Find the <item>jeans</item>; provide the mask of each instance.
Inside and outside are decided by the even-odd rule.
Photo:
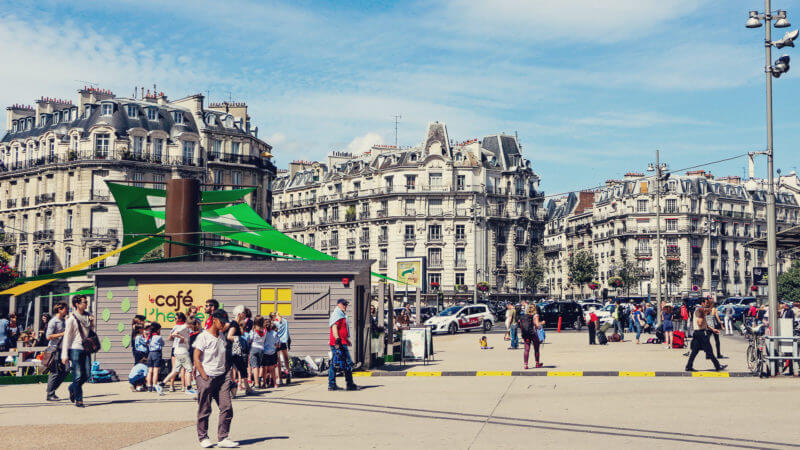
[[[642,329],[641,324],[637,321],[632,321],[633,325],[634,329],[635,327],[636,336],[636,340],[639,341],[642,331]]]
[[[724,319],[725,330],[726,334],[731,335],[733,334],[732,321],[732,317],[730,316],[725,316]]]
[[[76,402],[83,402],[83,393],[82,386],[88,379],[90,374],[90,370],[91,359],[89,354],[85,350],[69,349],[69,358],[72,372],[73,380],[68,389],[73,395]]]
[[[614,328],[615,332],[621,335],[624,334],[624,327],[620,320],[614,319]]]
[[[196,377],[198,393],[197,434],[200,441],[208,438],[208,424],[212,409],[212,400],[217,402],[219,409],[218,432],[218,440],[223,440],[228,437],[233,414],[231,391],[232,378],[230,370],[225,373],[205,380],[201,376]]]
[[[46,393],[48,397],[55,394],[55,393],[58,388],[62,383],[68,373],[67,369],[60,360],[55,362],[55,370],[51,370],[48,375]]]
[[[510,336],[511,340],[510,347],[515,349],[518,348],[518,337],[519,325],[515,323],[513,323],[510,327]]]
[[[589,322],[587,328],[588,328],[589,338],[589,344],[592,345],[596,344],[596,322]]]
[[[352,371],[352,360],[349,353],[347,346],[341,344],[341,349],[337,350],[335,346],[331,346],[331,350],[332,354],[341,351],[345,358],[347,362],[344,369],[344,376],[348,387],[354,384],[353,380]],[[329,368],[329,372],[328,377],[329,387],[336,386],[336,376],[334,364],[332,358]]]
[[[533,346],[535,359],[537,366],[540,362],[540,343],[537,332],[534,330],[530,338],[524,340],[524,363],[527,367],[528,363],[530,350],[531,346]]]

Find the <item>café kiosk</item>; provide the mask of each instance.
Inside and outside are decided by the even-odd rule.
[[[338,299],[344,298],[351,302],[347,312],[353,338],[352,356],[354,361],[370,368],[369,310],[370,268],[373,261],[318,261],[298,260],[284,261],[231,260],[206,262],[170,262],[121,265],[93,272],[95,287],[97,332],[101,340],[101,349],[96,356],[103,368],[126,374],[132,364],[131,321],[136,314],[144,315],[148,321],[157,321],[163,326],[162,336],[166,338],[174,325],[176,312],[186,312],[192,304],[199,308],[198,319],[204,320],[203,306],[208,298],[214,298],[229,312],[238,304],[249,308],[255,316],[260,314],[265,316],[274,311],[280,312],[289,322],[291,341],[290,353],[299,356],[327,356],[329,351],[328,338],[328,318]],[[169,348],[165,348],[164,356],[169,357]]]

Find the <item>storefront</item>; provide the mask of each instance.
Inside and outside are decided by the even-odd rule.
[[[94,272],[97,324],[102,348],[95,357],[105,367],[123,373],[131,368],[131,322],[135,314],[142,314],[150,321],[158,321],[164,329],[162,335],[166,337],[173,326],[176,312],[186,312],[191,304],[200,307],[198,318],[204,319],[203,306],[208,298],[215,298],[228,313],[237,305],[243,305],[251,310],[254,316],[278,311],[290,322],[291,354],[298,356],[328,356],[328,318],[338,299],[349,299],[348,318],[353,339],[352,355],[355,362],[370,366],[369,331],[370,261],[243,261],[181,262],[122,265]],[[169,357],[169,348],[165,348],[164,356]]]

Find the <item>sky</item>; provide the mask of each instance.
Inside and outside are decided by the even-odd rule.
[[[461,141],[496,133],[518,133],[523,152],[542,179],[541,188],[548,194],[598,186],[629,171],[643,171],[659,149],[670,169],[676,170],[765,149],[764,27],[754,30],[743,27],[749,9],[763,8],[763,2],[752,0],[578,0],[408,1],[311,1],[277,2],[244,0],[138,1],[0,2],[0,105],[30,104],[40,96],[77,99],[77,90],[90,82],[129,97],[136,86],[157,87],[173,99],[200,92],[212,101],[245,101],[260,137],[272,145],[279,169],[296,159],[323,159],[331,150],[360,152],[377,143],[394,144],[397,114],[399,145],[419,145],[430,121],[446,122],[451,139]],[[800,92],[797,69],[774,81],[775,141],[776,167],[789,174],[798,164],[798,115]],[[745,157],[705,167],[716,175],[744,175]],[[773,1],[773,9],[785,8],[793,20],[792,2]],[[755,175],[766,176],[766,159],[758,157]],[[783,53],[795,56],[792,48],[772,52],[775,59]],[[800,26],[800,7],[795,20]]]

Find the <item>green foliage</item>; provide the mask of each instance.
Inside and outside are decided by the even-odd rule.
[[[164,257],[164,253],[163,246],[159,246],[147,252],[142,258],[141,261],[145,261],[163,259]]]
[[[581,286],[593,280],[597,274],[598,265],[590,252],[583,250],[585,251],[579,251],[570,256],[568,260],[568,274],[571,282]]]
[[[348,221],[354,221],[356,217],[356,215],[355,206],[348,206],[345,211],[345,220]]]
[[[532,293],[535,293],[539,285],[543,282],[545,275],[545,268],[542,262],[542,256],[540,251],[530,253],[526,264],[521,273],[521,278],[527,290]]]
[[[778,276],[778,299],[794,302],[800,302],[800,260],[794,260],[792,264],[791,268]]]
[[[631,286],[635,285],[642,277],[644,273],[643,269],[637,265],[633,260],[629,258],[626,250],[621,250],[621,264],[617,270],[616,276],[622,279],[623,287],[629,292]]]
[[[668,284],[675,284],[679,283],[684,276],[685,272],[685,265],[678,260],[666,260],[666,275],[665,277]]]

